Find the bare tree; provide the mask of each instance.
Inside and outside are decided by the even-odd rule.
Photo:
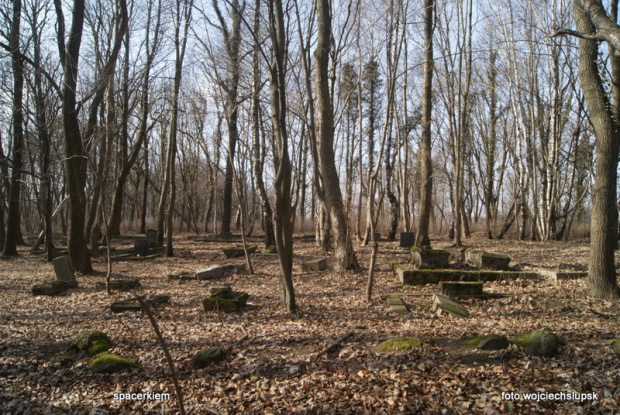
[[[7,225],[2,256],[13,256],[18,255],[17,246],[20,236],[20,202],[22,182],[23,154],[24,139],[23,124],[24,120],[23,107],[24,67],[20,47],[20,37],[22,6],[22,0],[14,0],[13,5],[9,43],[11,51],[11,61],[13,73],[12,106],[13,141],[12,148],[11,171],[10,186],[8,196],[8,210]]]
[[[610,106],[610,98],[605,90],[598,66],[599,58],[598,41],[606,41],[610,48],[610,59],[615,62],[613,67],[614,85],[620,85],[620,74],[617,70],[618,51],[620,51],[620,28],[616,22],[618,0],[612,0],[613,21],[599,0],[575,0],[573,13],[577,31],[567,30],[558,30],[555,35],[568,34],[579,36],[579,77],[590,114],[590,118],[596,137],[596,171],[594,187],[592,195],[591,236],[590,248],[588,289],[591,296],[603,299],[617,298],[620,296],[615,267],[614,252],[618,242],[616,229],[618,214],[616,195],[618,155],[620,135],[620,127],[617,120],[616,105]],[[618,104],[620,97],[613,94],[614,103]],[[619,92],[615,87],[611,94]]]
[[[434,62],[433,59],[433,41],[435,0],[424,0],[424,55],[422,109],[422,133],[420,143],[420,200],[415,244],[418,246],[429,245],[429,226],[431,217],[433,178],[432,180],[433,169],[432,164],[431,141],[432,101],[432,82]]]
[[[341,269],[356,270],[360,267],[353,249],[340,188],[337,170],[335,165],[333,107],[332,98],[330,94],[328,70],[331,45],[331,0],[317,0],[317,12],[318,32],[317,45],[314,53],[315,67],[316,104],[317,106],[316,135],[320,168],[326,203],[330,214],[334,236],[334,253],[336,266]]]

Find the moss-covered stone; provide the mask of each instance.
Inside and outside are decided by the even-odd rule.
[[[55,280],[48,283],[35,284],[31,288],[31,292],[33,296],[39,296],[43,295],[48,296],[53,296],[61,294],[70,289],[77,287],[77,283],[73,284],[65,281]]]
[[[119,301],[115,302],[110,305],[110,310],[115,313],[118,313],[128,311],[141,311],[142,308],[139,302],[134,300],[127,300],[123,301]],[[148,298],[145,301],[148,305],[153,306],[160,304],[166,303],[170,300],[170,296],[166,295],[156,295]]]
[[[510,343],[506,337],[494,334],[482,336],[476,336],[472,338],[462,339],[459,343],[463,345],[474,346],[482,350],[501,350],[509,347]]]
[[[620,338],[613,340],[613,342],[611,344],[612,349],[618,354],[620,355]]]
[[[223,349],[219,347],[211,347],[200,351],[195,354],[191,360],[191,364],[192,368],[197,369],[201,369],[213,363],[216,363],[224,359],[225,353]]]
[[[529,344],[532,332],[528,332],[530,333],[526,333],[518,335],[510,339],[510,342],[516,345],[521,347],[525,347]]]
[[[266,254],[277,254],[277,247],[273,245],[269,246],[264,252]]]
[[[395,350],[399,350],[404,351],[413,349],[421,347],[422,342],[419,338],[406,336],[404,337],[395,337],[387,340],[383,342],[379,345],[379,349],[384,351]]]
[[[96,373],[113,373],[140,367],[139,363],[135,361],[126,359],[117,355],[109,353],[101,353],[89,363],[89,367]]]
[[[84,331],[77,336],[73,346],[83,352],[88,356],[94,356],[105,351],[109,350],[112,344],[108,336],[104,332],[88,330],[89,331]]]
[[[393,264],[392,268],[394,272],[399,278],[403,285],[416,285],[437,284],[441,281],[496,281],[500,279],[508,280],[521,279],[536,279],[541,277],[537,273],[531,272],[509,271],[480,271],[425,269],[408,269],[398,264]]]
[[[203,307],[205,311],[214,311],[218,310],[226,312],[239,310],[245,307],[249,294],[241,292],[235,292],[231,290],[220,290],[202,299]]]
[[[547,330],[537,330],[531,333],[530,339],[526,349],[528,354],[536,356],[550,357],[559,352],[559,339],[557,335]]]
[[[230,259],[231,258],[243,257],[245,254],[243,247],[234,246],[226,248],[223,248],[223,251],[226,257]],[[251,245],[246,247],[248,254],[252,254],[253,253],[257,250],[257,246],[255,245]]]

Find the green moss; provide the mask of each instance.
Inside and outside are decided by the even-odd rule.
[[[459,342],[461,345],[472,346],[478,346],[478,345],[484,338],[484,336],[475,336],[477,337],[461,339]]]
[[[527,347],[530,342],[530,340],[532,332],[528,332],[530,333],[521,334],[509,339],[510,342],[519,346],[523,347]]]
[[[111,347],[111,341],[105,333],[98,331],[84,331],[78,335],[73,346],[82,351],[89,356],[94,356],[106,351]]]
[[[620,338],[613,340],[613,342],[611,344],[613,350],[618,354],[620,354]]]
[[[100,373],[112,373],[139,367],[141,366],[135,361],[126,359],[114,354],[108,353],[101,353],[89,363],[89,367],[95,372]]]
[[[231,311],[238,310],[245,307],[249,294],[247,293],[223,292],[218,292],[206,297],[202,300],[203,308],[207,311],[214,311],[218,310],[225,311]]]
[[[267,248],[264,252],[266,254],[275,254],[277,253],[277,249],[276,246],[272,245],[271,246]]]
[[[421,347],[422,341],[415,337],[394,337],[383,342],[379,345],[379,349],[384,351],[393,350],[409,350]]]

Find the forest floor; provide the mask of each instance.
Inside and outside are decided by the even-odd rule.
[[[225,259],[221,249],[232,243],[198,241],[186,234],[175,238],[175,250],[191,250],[191,257],[159,257],[137,261],[113,261],[112,278],[140,278],[140,294],[170,294],[171,301],[153,310],[176,365],[187,413],[254,414],[460,414],[479,413],[620,414],[620,360],[606,340],[620,337],[620,304],[590,299],[586,296],[586,278],[555,282],[545,278],[484,283],[485,292],[507,295],[501,298],[462,300],[472,315],[467,320],[433,313],[428,294],[402,297],[411,312],[405,318],[394,313],[384,297],[389,293],[430,294],[437,291],[437,285],[403,287],[390,269],[390,262],[408,263],[409,253],[399,249],[396,241],[381,240],[372,304],[363,299],[371,248],[356,246],[362,272],[334,272],[331,266],[326,272],[301,272],[301,261],[324,256],[312,240],[295,238],[294,281],[299,312],[291,315],[279,306],[277,277],[279,268],[276,256],[252,256],[255,275],[229,275],[214,281],[169,281],[168,275],[184,271],[194,272],[214,264],[243,263],[244,259]],[[92,259],[96,274],[78,276],[79,287],[57,297],[31,296],[31,285],[55,279],[53,268],[42,256],[23,247],[19,257],[0,260],[0,413],[83,414],[178,413],[173,384],[164,355],[146,315],[141,312],[112,313],[108,306],[114,301],[130,298],[131,293],[95,291],[95,284],[105,280],[106,256]],[[548,268],[587,269],[588,241],[546,242],[490,241],[476,236],[465,241],[465,246],[511,255],[513,267],[538,266]],[[95,374],[89,369],[87,357],[65,366],[54,361],[84,329],[104,331],[113,341],[111,352],[139,361],[141,368],[115,374]],[[544,327],[558,334],[563,342],[562,353],[550,358],[532,357],[515,344],[500,352],[484,352],[458,343],[461,338],[490,333],[511,337]],[[225,313],[205,312],[200,301],[212,287],[224,284],[249,294],[248,307],[242,312]],[[226,359],[205,369],[193,370],[189,362],[195,353],[213,345],[227,349]],[[393,336],[416,336],[424,342],[420,349],[384,352],[377,345]],[[116,393],[169,393],[170,400],[114,400]],[[546,399],[545,393],[559,392],[591,394],[583,401]],[[457,260],[460,249],[450,247],[450,240],[433,240],[435,247],[449,249]],[[132,238],[113,241],[116,247],[132,248]],[[535,399],[525,393],[544,393]]]

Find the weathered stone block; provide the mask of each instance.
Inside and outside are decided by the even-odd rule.
[[[127,300],[115,302],[110,305],[110,310],[115,313],[118,313],[128,311],[141,311],[142,308],[139,302],[134,300]],[[150,306],[166,303],[170,300],[170,296],[166,295],[155,295],[148,298],[144,301]]]
[[[225,269],[219,265],[214,265],[202,270],[196,271],[196,279],[201,280],[208,280],[221,278],[224,275]]]
[[[325,270],[327,269],[327,260],[324,258],[320,258],[311,260],[302,263],[301,266],[303,272],[315,272]]]
[[[77,286],[77,281],[74,274],[75,271],[72,264],[69,255],[60,256],[53,259],[52,262],[57,279],[57,280],[65,282],[69,284]]]
[[[529,337],[529,341],[527,345],[526,350],[529,355],[546,357],[550,357],[557,353],[559,345],[559,339],[557,335],[547,330],[535,330]]]
[[[37,284],[31,287],[31,291],[32,295],[37,296],[43,295],[48,296],[53,296],[58,295],[63,293],[67,290],[71,288],[75,288],[78,284],[72,284],[64,281],[56,280],[48,283]]]
[[[196,369],[200,369],[204,368],[213,363],[216,363],[224,359],[225,353],[223,349],[219,347],[211,347],[200,351],[195,354],[191,360],[191,364],[192,368]]]
[[[453,270],[407,269],[401,265],[395,263],[391,265],[393,270],[398,277],[403,285],[416,285],[437,284],[441,281],[495,281],[499,279],[511,280],[520,279],[540,279],[540,275],[534,272],[508,271],[475,271]]]
[[[135,239],[133,250],[133,255],[137,257],[143,257],[148,255],[149,253],[149,245],[146,238],[141,238],[136,240]]]
[[[437,313],[440,317],[442,313],[445,312],[455,317],[460,318],[466,318],[470,315],[468,311],[465,307],[449,298],[443,295],[439,294],[435,294],[433,297],[433,311]]]
[[[224,248],[223,251],[226,257],[229,258],[236,258],[245,256],[245,253],[243,247],[230,247],[228,248]],[[248,254],[252,254],[256,251],[257,247],[256,245],[250,245],[252,246],[247,246],[247,248]]]
[[[410,248],[414,245],[415,241],[415,233],[413,232],[400,232],[399,246],[405,248]]]
[[[476,281],[471,282],[457,281],[440,281],[439,283],[441,294],[451,297],[458,296],[479,296],[483,295],[483,283]]]
[[[413,246],[411,249],[411,263],[414,268],[421,269],[448,268],[450,254],[448,250],[432,249],[426,249]]]
[[[114,354],[108,353],[101,353],[89,363],[89,366],[92,371],[98,373],[113,373],[136,368],[140,366],[136,361],[126,359]]]
[[[155,229],[148,229],[146,232],[146,237],[147,243],[149,248],[154,248],[162,246],[162,241],[160,241],[159,236],[159,230]]]
[[[488,252],[480,250],[465,250],[465,260],[467,264],[476,268],[499,270],[507,270],[511,259],[509,256],[501,254]]]
[[[207,311],[214,311],[218,310],[226,312],[239,310],[245,307],[249,294],[241,292],[235,292],[227,287],[217,291],[202,299],[203,308]]]

